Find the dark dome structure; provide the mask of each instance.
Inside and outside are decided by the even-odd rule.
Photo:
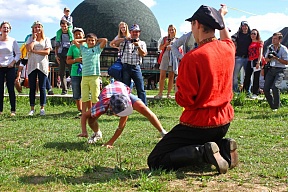
[[[90,32],[95,33],[99,38],[104,37],[109,41],[113,40],[118,33],[118,26],[121,21],[125,22],[130,26],[135,23],[140,26],[141,32],[140,39],[145,41],[148,47],[153,47],[157,46],[157,43],[161,36],[160,28],[157,20],[154,15],[148,7],[144,4],[138,0],[85,0],[77,6],[72,13],[73,21],[73,26],[83,28],[86,34]]]
[[[280,32],[282,33],[283,37],[281,44],[286,45],[284,46],[288,47],[288,27],[284,27]],[[267,47],[272,44],[272,35],[274,34],[271,34],[271,37],[264,42],[263,51],[264,55],[265,53],[266,55]]]

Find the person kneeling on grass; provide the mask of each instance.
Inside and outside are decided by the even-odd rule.
[[[167,133],[163,128],[158,118],[139,98],[132,94],[130,88],[124,84],[118,81],[114,81],[116,82],[110,84],[103,88],[99,96],[99,100],[91,109],[86,112],[82,114],[81,123],[82,129],[82,133],[77,136],[82,137],[88,137],[86,126],[86,122],[88,119],[88,124],[94,132],[87,142],[91,144],[97,142],[97,140],[102,139],[102,132],[100,131],[97,119],[103,114],[120,116],[120,118],[118,127],[115,132],[111,139],[106,143],[102,146],[106,146],[108,148],[112,148],[115,141],[121,134],[125,126],[128,119],[128,116],[132,113],[134,109],[146,117],[151,123],[160,133],[162,137]]]

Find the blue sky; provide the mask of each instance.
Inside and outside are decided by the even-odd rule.
[[[225,3],[228,7],[228,13],[226,16],[226,25],[232,30],[231,35],[237,31],[242,20],[247,20],[251,28],[255,28],[259,30],[263,41],[270,37],[274,33],[288,26],[288,0],[275,0],[271,1],[255,0],[228,0],[224,1],[212,0],[203,0],[199,1],[187,0],[140,0],[149,7],[154,14],[161,28],[162,35],[166,35],[167,28],[169,24],[175,25],[177,29],[177,36],[180,36],[184,33],[190,31],[190,23],[184,20],[192,15],[202,4],[211,6],[216,8],[220,8],[220,3]],[[46,37],[47,36],[51,38],[55,36],[55,32],[59,27],[59,21],[63,14],[63,8],[67,6],[73,11],[83,0],[12,0],[8,1],[4,0],[0,0],[0,21],[9,21],[13,27],[10,36],[20,40],[24,40],[25,36],[31,32],[31,25],[34,21],[39,20],[44,24]]]

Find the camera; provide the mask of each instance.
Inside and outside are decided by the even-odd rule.
[[[269,59],[273,58],[273,56],[277,56],[277,52],[275,52],[270,46],[268,56]]]
[[[140,40],[136,39],[131,39],[131,43],[138,42]]]

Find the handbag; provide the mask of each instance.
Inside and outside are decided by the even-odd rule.
[[[113,65],[108,68],[108,75],[112,77],[117,80],[122,80],[122,71],[123,65],[121,61],[121,58],[118,58],[113,64]]]
[[[122,79],[122,73],[123,65],[121,61],[121,59],[123,55],[124,49],[125,51],[126,42],[125,40],[125,42],[121,56],[118,58],[117,59],[108,69],[108,75],[112,77],[116,80],[121,81]]]
[[[29,88],[29,83],[27,74],[28,66],[27,64],[25,69],[24,80],[23,85],[25,88]]]

